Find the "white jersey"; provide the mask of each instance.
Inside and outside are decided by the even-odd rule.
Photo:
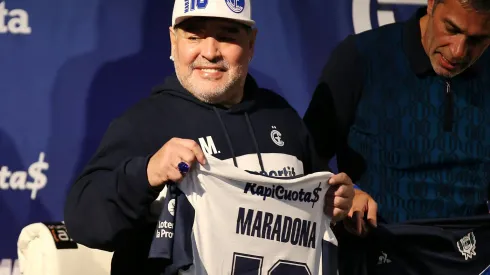
[[[337,241],[329,226],[331,219],[323,213],[325,192],[329,189],[328,181],[332,174],[328,172],[320,172],[301,177],[283,179],[267,177],[250,173],[211,156],[207,156],[207,164],[203,166],[199,165],[192,169],[181,183],[175,185],[179,190],[181,195],[168,196],[158,223],[151,249],[150,256],[168,258],[178,263],[175,268],[181,269],[181,274],[203,275],[240,274],[254,274],[287,275],[336,274],[336,251]],[[185,206],[191,205],[192,210]],[[329,266],[323,266],[327,262]]]

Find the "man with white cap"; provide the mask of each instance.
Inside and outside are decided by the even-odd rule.
[[[77,242],[93,248],[114,251],[111,274],[161,274],[165,267],[179,262],[181,258],[173,257],[171,262],[160,259],[149,259],[149,252],[158,217],[163,208],[153,207],[163,188],[181,182],[192,165],[206,163],[204,152],[242,169],[274,177],[294,177],[328,169],[327,165],[316,158],[309,134],[297,112],[280,96],[270,91],[259,88],[255,81],[248,73],[248,67],[253,55],[256,35],[255,23],[251,18],[251,2],[247,0],[176,0],[170,29],[171,59],[174,63],[176,75],[168,77],[163,85],[155,89],[151,96],[138,103],[121,116],[113,121],[105,134],[98,150],[70,190],[65,207],[65,222],[71,237]],[[328,181],[332,187],[325,198],[325,211],[336,221],[345,217],[351,206],[354,192],[352,182],[346,174],[337,174]],[[181,213],[184,208],[179,205],[176,210]],[[195,215],[190,208],[189,215]]]

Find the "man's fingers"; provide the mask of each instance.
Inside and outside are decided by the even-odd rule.
[[[338,173],[340,174],[333,175],[329,180],[328,184],[330,185],[334,185],[343,184],[351,185],[353,184],[351,179],[344,173]]]
[[[182,178],[183,178],[181,173],[180,172],[177,167],[173,167],[173,169],[169,169],[167,173],[167,176],[169,180],[176,183],[180,182]]]
[[[336,187],[338,186],[338,189],[334,192],[335,196],[339,196],[345,198],[350,198],[354,197],[354,193],[355,194],[353,186],[351,185],[337,185]]]
[[[198,162],[203,165],[207,162],[206,161],[204,153],[201,148],[194,140],[186,139],[182,139],[178,140],[180,144],[188,149],[193,152],[194,155]]]
[[[355,228],[357,234],[359,235],[362,233],[363,223],[364,223],[363,219],[364,215],[364,211],[363,202],[359,202],[353,206],[350,211],[349,216],[354,224],[353,228]]]
[[[353,218],[356,224],[356,231],[358,235],[361,235],[363,232],[363,223],[364,223],[363,219],[364,213],[360,212],[361,211],[356,211],[355,213],[354,211],[354,216]]]
[[[193,151],[189,150],[188,148],[183,146],[179,146],[178,150],[176,153],[176,155],[178,159],[175,161],[180,162],[182,161],[185,162],[190,166],[193,164],[196,159],[196,157]]]
[[[333,201],[333,206],[336,208],[338,208],[347,212],[349,210],[352,208],[350,202],[350,200],[346,198],[342,197],[335,197]]]
[[[374,226],[376,227],[377,225],[377,204],[374,200],[370,199],[371,200],[368,200],[367,218],[370,223]]]
[[[190,146],[187,148],[191,149],[195,156],[197,160],[200,164],[205,165],[206,163],[206,159],[204,153],[199,145],[195,142],[192,143],[188,145]]]
[[[348,214],[348,217],[352,218],[354,214],[355,210],[354,211],[354,207],[351,207],[351,208]]]
[[[333,208],[332,213],[333,211],[333,215],[332,216],[334,221],[339,221],[344,219],[346,215],[344,211],[338,208]]]
[[[353,217],[354,212],[361,212],[363,217],[364,215],[365,209],[367,204],[367,200],[362,196],[355,196],[353,200],[352,206],[350,210],[349,215],[351,217]]]
[[[347,212],[352,208],[351,205],[350,199],[343,197],[331,195],[327,195],[329,196],[326,196],[325,204],[326,206],[338,208]]]
[[[198,162],[202,165],[205,165],[206,163],[206,159],[204,154],[200,148],[199,149],[198,151],[194,151],[195,154]]]

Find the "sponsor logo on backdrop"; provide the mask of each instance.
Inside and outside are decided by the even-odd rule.
[[[16,258],[15,260],[9,259],[0,259],[0,275],[21,275],[19,267],[18,261]]]
[[[56,247],[58,249],[77,249],[78,247],[77,243],[69,236],[66,227],[64,223],[60,222],[44,222],[43,224],[49,229]]]
[[[16,191],[30,191],[30,199],[35,200],[39,191],[43,189],[46,186],[48,179],[45,173],[49,169],[49,164],[45,160],[45,153],[41,152],[37,161],[33,163],[29,166],[28,171],[12,171],[6,166],[0,166],[0,191],[5,191],[9,190]]]
[[[7,7],[6,1],[0,1],[0,34],[8,34],[6,33],[21,35],[26,35],[31,34],[32,30],[29,24],[29,16],[27,12],[23,9]],[[9,4],[18,2],[16,1],[9,1]],[[11,8],[11,10],[7,9]]]
[[[360,33],[371,29],[375,26],[381,26],[392,23],[396,22],[395,13],[394,15],[393,7],[397,5],[409,5],[422,6],[427,4],[427,0],[353,0],[352,8],[352,12],[353,24],[355,33]],[[371,12],[372,7],[376,8],[376,12]],[[371,14],[375,14],[375,18],[371,18]],[[372,1],[374,1],[374,5],[371,5]]]

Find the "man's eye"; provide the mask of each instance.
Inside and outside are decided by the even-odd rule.
[[[452,34],[456,34],[460,32],[455,28],[449,25],[446,25],[446,29],[448,33]]]

